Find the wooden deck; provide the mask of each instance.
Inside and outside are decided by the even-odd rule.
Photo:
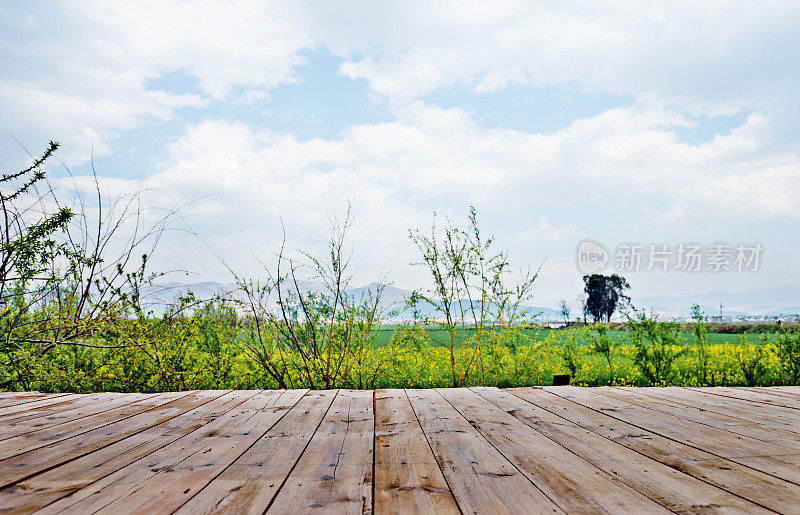
[[[202,391],[158,394],[76,394],[0,393],[0,509],[4,512],[146,513],[198,513],[409,512],[463,513],[730,512],[800,512],[800,387],[755,388],[656,389],[548,387],[501,390],[490,388],[428,390],[330,391]]]

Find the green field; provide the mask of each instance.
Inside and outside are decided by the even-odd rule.
[[[552,334],[552,343],[557,346],[564,342],[569,330],[541,328],[543,329],[524,329],[523,333],[534,342],[546,341]],[[707,342],[711,345],[740,344],[742,335],[736,334],[707,333]],[[382,346],[390,343],[399,326],[392,325],[390,326],[383,326],[374,330],[376,337],[375,342],[377,346]],[[446,330],[429,328],[426,332],[432,341],[446,344],[450,341]],[[630,343],[628,331],[608,330],[612,339],[622,344]],[[458,345],[464,337],[469,338],[475,334],[474,330],[467,329],[464,333],[458,331],[455,336]],[[694,338],[691,332],[681,332],[683,342],[688,345],[693,344]],[[760,334],[745,334],[746,342],[753,343],[758,340]],[[589,332],[581,333],[580,340],[587,345],[590,341]]]
[[[470,381],[474,384],[490,384],[500,386],[551,385],[553,375],[570,373],[563,356],[564,345],[570,339],[576,348],[577,369],[571,384],[586,386],[611,385],[611,375],[608,364],[602,355],[592,352],[593,332],[589,329],[521,329],[523,337],[517,340],[522,347],[510,352],[503,346],[481,349],[479,367],[489,371],[484,374],[476,372]],[[730,334],[710,333],[705,337],[709,356],[706,380],[702,380],[698,368],[698,354],[693,333],[681,331],[678,343],[683,352],[674,362],[674,375],[665,384],[688,386],[713,385],[741,386],[748,383],[743,369],[757,352],[764,352],[756,366],[761,368],[755,383],[761,385],[785,384],[785,377],[774,343],[776,335],[767,333],[763,342],[761,334]],[[413,387],[451,386],[446,372],[448,333],[443,329],[427,328],[428,348],[419,351],[428,365],[414,374],[405,363],[391,371],[387,385]],[[629,331],[608,330],[609,337],[618,344],[613,351],[614,385],[645,386],[652,384],[644,378],[634,361],[635,348]],[[385,326],[375,330],[375,348],[393,349],[392,337],[402,329],[398,326]],[[461,347],[462,332],[457,332],[456,347]],[[475,330],[467,330],[463,333],[467,339],[474,335]],[[468,349],[461,349],[462,357],[468,355]],[[523,367],[528,367],[527,372],[520,372]]]
[[[231,324],[229,319],[212,312],[176,319],[129,321],[118,332],[90,342],[97,345],[107,341],[136,343],[125,347],[56,347],[46,355],[28,352],[33,389],[54,392],[84,392],[103,391],[148,392],[200,389],[323,388],[424,388],[480,385],[506,387],[552,384],[554,374],[572,374],[572,384],[589,386],[612,385],[611,371],[604,356],[592,351],[597,333],[589,328],[552,329],[516,328],[484,332],[479,345],[472,330],[465,330],[466,342],[462,344],[460,331],[452,351],[447,344],[447,332],[438,327],[383,326],[352,340],[354,347],[333,348],[329,359],[326,346],[313,356],[307,347],[302,352],[276,340],[274,333],[265,333],[263,343],[254,337],[253,326]],[[612,346],[613,385],[646,386],[650,385],[713,386],[796,384],[778,350],[777,335],[708,334],[706,339],[708,355],[705,380],[700,371],[698,350],[691,332],[679,332],[670,347],[677,353],[663,382],[649,379],[638,364],[631,331],[608,330]],[[340,372],[329,382],[324,382],[328,362]],[[281,385],[265,364],[271,363],[284,379]],[[6,370],[0,381],[13,379],[12,371]],[[566,350],[572,349],[571,363],[564,358]],[[749,381],[747,371],[757,371]],[[333,333],[337,339],[348,333]]]

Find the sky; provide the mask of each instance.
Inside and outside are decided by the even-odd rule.
[[[757,270],[683,271],[674,267],[625,272],[635,296],[676,296],[720,290],[734,292],[800,284],[800,58],[800,3],[735,1],[607,2],[294,2],[173,2],[9,1],[0,3],[0,164],[4,173],[26,163],[52,139],[61,143],[57,161],[48,166],[54,185],[65,193],[90,186],[92,167],[109,199],[141,190],[153,214],[180,204],[180,222],[162,240],[152,262],[158,269],[189,272],[176,280],[231,282],[230,268],[245,277],[263,276],[262,262],[273,263],[285,230],[288,249],[316,247],[332,213],[342,214],[350,201],[356,216],[351,233],[355,284],[366,284],[386,275],[396,286],[409,289],[428,284],[408,231],[428,228],[435,214],[463,224],[471,205],[477,209],[483,232],[493,234],[516,268],[542,265],[535,296],[544,301],[577,297],[582,286],[576,251],[582,240],[593,240],[606,249],[613,267],[620,245],[665,246],[673,252],[683,243],[761,247]]]

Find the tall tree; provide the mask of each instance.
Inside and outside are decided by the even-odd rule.
[[[593,319],[595,323],[605,320],[607,323],[621,302],[629,301],[631,298],[624,294],[624,289],[630,289],[628,282],[621,276],[614,274],[608,276],[600,274],[584,275],[583,280],[585,285],[584,290],[586,295],[585,310]]]

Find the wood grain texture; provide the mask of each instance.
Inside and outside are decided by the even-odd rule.
[[[32,445],[34,449],[24,451],[0,462],[0,487],[7,486],[107,446],[153,426],[160,424],[224,394],[223,390],[186,393],[173,400],[167,397],[146,405],[144,410],[120,419],[105,419],[100,427],[81,427],[86,430],[70,435],[57,435],[53,443],[49,443],[48,435],[37,435]],[[16,439],[9,439],[4,442],[10,442]]]
[[[562,513],[561,509],[496,449],[452,406],[436,390],[409,390],[408,395],[426,437],[449,484],[455,498],[462,511],[468,513]]]
[[[124,407],[136,401],[138,397],[133,397],[128,394],[110,393],[99,393],[71,399],[61,403],[33,408],[26,411],[0,418],[3,430],[0,434],[0,440],[4,440],[44,429],[49,433],[58,431],[55,426],[81,419],[115,409]]]
[[[48,396],[44,394],[39,394],[35,395],[26,395],[18,398],[12,397],[0,397],[0,404],[5,403],[4,407],[0,408],[0,421],[4,421],[9,419],[13,419],[21,413],[34,412],[42,409],[46,410],[49,408],[60,405],[63,406],[73,401],[87,397],[75,394],[61,394]]]
[[[340,390],[305,451],[269,508],[268,513],[292,514],[311,511],[352,514],[372,512],[372,480],[374,427],[372,391]]]
[[[768,389],[771,393],[775,393],[788,394],[800,397],[800,386],[775,386],[777,387],[763,388],[754,388],[752,389],[759,392],[763,392]]]
[[[309,392],[269,431],[222,473],[207,485],[177,512],[192,515],[203,513],[262,514],[270,504],[308,445],[336,396],[337,390]]]
[[[766,395],[770,395],[782,397],[786,397],[796,399],[800,396],[800,391],[796,391],[793,393],[790,389],[794,387],[783,387],[777,386],[779,387],[735,387],[739,389],[751,390],[758,393]]]
[[[731,415],[740,414],[732,404],[723,400],[722,405],[730,408],[721,407],[712,411],[703,407],[700,401],[692,402],[694,400],[689,393],[688,404],[675,403],[670,399],[664,399],[632,389],[609,388],[603,395],[609,398],[618,400],[671,416],[681,420],[686,420],[735,434],[780,446],[786,448],[785,453],[794,453],[800,444],[800,435],[789,430],[785,427],[776,427],[766,426],[767,421],[763,420],[759,422],[754,421],[760,418],[757,413],[752,416],[754,420],[749,420]],[[793,427],[794,420],[784,418],[789,428]],[[777,422],[780,417],[773,417],[773,422]]]
[[[594,432],[576,423],[529,402],[520,402],[521,398],[507,391],[490,388],[472,388],[480,395],[498,407],[572,452],[670,510],[679,513],[748,513],[769,512],[764,508],[722,489]]]
[[[417,513],[436,513],[442,515],[459,514],[458,506],[427,442],[405,391],[393,389],[375,391],[375,465],[374,510],[376,514]]]
[[[65,393],[59,394],[48,394],[37,392],[2,392],[0,395],[0,415],[4,414],[9,407],[43,400],[48,403],[56,402],[56,399],[64,397],[71,398],[77,398],[76,394]]]
[[[745,401],[750,405],[757,404],[789,408],[795,410],[800,410],[800,398],[791,395],[778,397],[765,393],[760,389],[746,389],[729,387],[718,387],[720,388],[703,389],[693,388],[693,390],[703,394],[730,398]]]
[[[779,512],[790,513],[800,501],[800,489],[794,484],[749,467],[647,430],[621,418],[614,412],[602,412],[543,389],[526,388],[510,390],[513,394],[525,400],[633,450],[673,468],[763,506]]]
[[[629,422],[643,429],[708,452],[715,455],[800,485],[800,448],[775,444],[695,422],[686,417],[679,417],[619,400],[604,388],[602,394],[571,386],[558,390],[558,395],[580,403]],[[548,391],[554,387],[544,387]]]
[[[123,405],[109,411],[89,416],[67,423],[59,425],[53,429],[45,428],[34,430],[0,441],[0,460],[4,459],[45,446],[50,445],[57,441],[69,439],[111,423],[118,422],[127,418],[149,410],[156,406],[170,402],[176,398],[176,394],[164,394],[153,397],[147,397],[141,394],[131,394],[130,400]],[[10,431],[10,426],[4,426],[3,432]]]
[[[257,391],[233,391],[201,405],[194,409],[67,463],[0,490],[0,504],[8,513],[30,513],[76,492],[142,458],[150,456],[160,449],[188,434],[207,425],[254,395]]]
[[[242,454],[270,428],[299,400],[303,392],[295,390],[290,392],[276,391],[261,391],[205,426],[100,480],[45,509],[43,513],[69,512],[74,513],[140,513],[155,511],[171,512],[180,507]]]
[[[667,401],[674,406],[673,410],[682,417],[688,412],[702,411],[714,420],[729,424],[741,424],[751,427],[758,427],[767,430],[768,434],[800,442],[800,412],[779,406],[768,406],[741,401],[727,397],[709,395],[686,388],[671,387],[667,388],[614,388],[620,393],[632,396],[652,407],[664,404],[659,401]],[[780,430],[775,433],[772,429]]]
[[[586,513],[618,513],[622,512],[637,513],[671,513],[666,509],[618,480],[515,418],[468,389],[448,389],[440,391],[444,398],[505,457],[519,469],[524,475],[567,513],[581,512]]]

